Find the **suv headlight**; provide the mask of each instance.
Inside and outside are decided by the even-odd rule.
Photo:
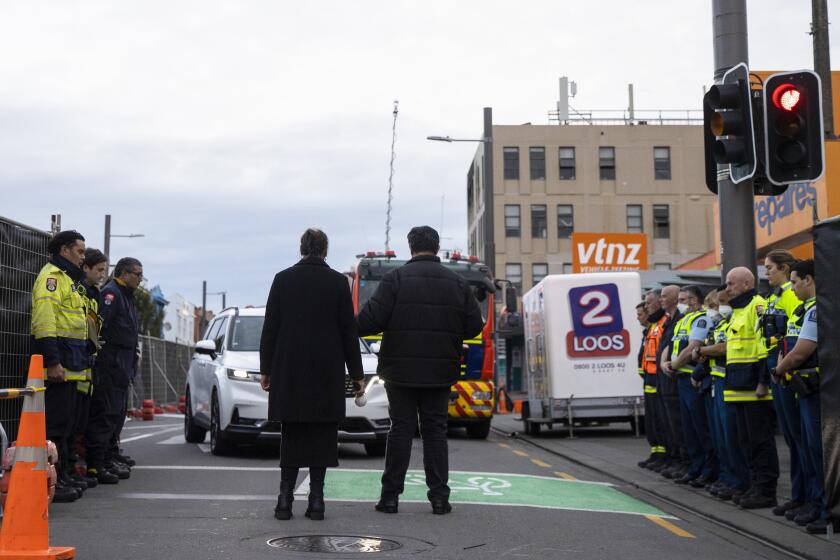
[[[476,391],[471,394],[472,400],[479,400],[483,401],[492,400],[492,393],[487,391]]]
[[[253,372],[249,372],[243,369],[236,369],[226,368],[227,376],[230,379],[238,381],[255,382],[259,382],[261,378],[261,374]]]

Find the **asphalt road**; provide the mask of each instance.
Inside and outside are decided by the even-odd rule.
[[[83,499],[72,504],[56,504],[51,507],[51,545],[76,547],[80,559],[149,558],[204,559],[275,558],[306,559],[348,557],[463,559],[478,558],[602,559],[647,560],[660,556],[672,559],[703,559],[788,558],[738,535],[638,494],[632,488],[613,485],[601,475],[495,433],[486,441],[471,440],[456,430],[449,440],[453,514],[435,517],[424,497],[421,439],[415,439],[409,483],[397,515],[380,514],[372,509],[379,493],[378,478],[384,459],[367,457],[360,445],[341,445],[339,469],[328,471],[326,520],[318,523],[304,518],[307,473],[302,472],[292,521],[280,522],[272,517],[280,475],[275,454],[252,447],[230,457],[211,456],[207,444],[185,444],[179,417],[158,418],[153,422],[129,422],[124,433],[124,449],[139,461],[129,480],[89,490]],[[397,550],[367,554],[296,552],[267,545],[270,539],[314,535],[369,536],[368,545],[375,546],[379,537],[401,544]]]

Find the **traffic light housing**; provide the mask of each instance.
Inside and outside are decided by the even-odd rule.
[[[704,98],[704,139],[706,158],[706,184],[713,192],[717,192],[716,179],[716,164],[728,164],[731,181],[736,184],[751,178],[755,175],[757,164],[755,135],[750,86],[749,72],[746,64],[742,63],[725,72],[722,83],[712,86]],[[710,185],[715,182],[715,189]]]
[[[785,185],[797,182],[812,182],[820,178],[824,171],[824,129],[820,78],[815,72],[806,71],[784,72],[772,75],[764,82],[764,113],[766,173],[769,181],[777,185]]]

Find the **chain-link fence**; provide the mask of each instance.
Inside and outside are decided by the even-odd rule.
[[[153,399],[157,405],[168,404],[176,404],[180,395],[184,393],[187,373],[193,353],[191,345],[172,342],[157,338],[146,336],[140,336],[141,355],[138,374],[134,382],[133,389],[129,406],[138,408],[143,399]]]
[[[0,388],[22,387],[26,384],[31,347],[30,338],[31,291],[38,273],[48,260],[47,246],[51,237],[49,232],[43,231],[0,217]],[[16,438],[18,429],[22,399],[0,400],[0,422],[10,441]]]

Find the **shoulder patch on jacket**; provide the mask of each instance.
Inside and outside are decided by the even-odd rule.
[[[103,300],[104,305],[111,305],[115,298],[116,297],[114,293],[108,293],[104,295]]]
[[[53,277],[50,277],[46,279],[46,287],[47,291],[51,292],[55,292],[57,288],[57,279]]]

